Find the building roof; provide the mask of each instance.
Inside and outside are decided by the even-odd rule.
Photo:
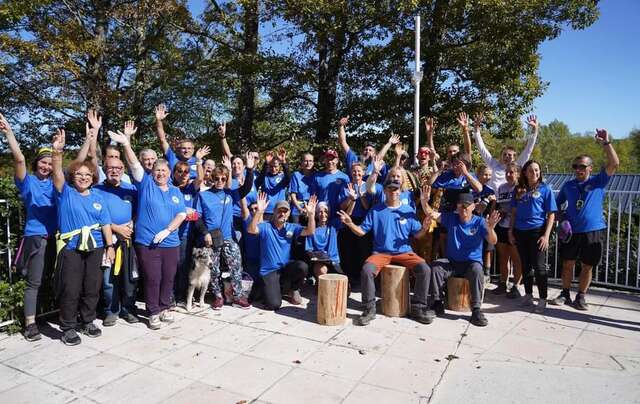
[[[640,174],[614,174],[606,188],[607,196],[615,202],[612,208],[615,209],[621,208],[623,212],[628,212],[629,209],[633,209],[634,212],[640,212]],[[564,183],[575,177],[573,174],[560,174],[553,173],[549,174],[545,174],[545,182],[551,187],[554,192],[558,192]]]

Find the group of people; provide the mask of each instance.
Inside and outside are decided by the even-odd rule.
[[[74,346],[81,342],[78,332],[94,338],[102,334],[95,322],[98,311],[103,314],[102,326],[114,326],[119,318],[131,323],[140,321],[135,301],[143,295],[149,328],[156,329],[173,321],[172,305],[184,303],[190,309],[192,271],[205,261],[210,273],[211,308],[220,311],[226,303],[245,309],[254,304],[268,310],[280,309],[283,298],[295,305],[302,304],[301,289],[320,275],[331,272],[347,275],[351,291],[361,290],[363,311],[355,323],[367,326],[376,316],[375,277],[388,263],[408,267],[415,281],[409,316],[426,325],[445,312],[446,280],[451,276],[466,277],[470,284],[473,325],[485,326],[488,322],[481,309],[485,282],[496,249],[501,277],[493,293],[521,299],[524,305],[534,305],[533,288],[534,280],[540,293],[535,311],[543,313],[547,303],[547,269],[544,256],[556,221],[562,221],[563,291],[551,304],[574,304],[577,309],[587,310],[585,296],[591,280],[591,269],[600,262],[605,224],[602,214],[605,187],[620,163],[606,131],[598,129],[595,138],[604,148],[608,165],[594,176],[592,158],[582,154],[573,161],[575,178],[564,185],[556,197],[544,180],[539,162],[530,159],[538,134],[538,119],[531,115],[526,121],[531,130],[522,154],[507,145],[496,160],[481,139],[482,113],[473,116],[473,129],[466,113],[458,114],[464,150],[454,143],[446,148],[446,157],[440,159],[433,142],[435,120],[426,118],[427,145],[417,149],[415,165],[395,134],[378,151],[374,143],[366,143],[360,155],[347,142],[348,116],[338,121],[338,142],[342,150],[344,171],[337,150],[327,148],[321,156],[322,169],[316,169],[315,155],[304,152],[293,171],[285,149],[266,152],[263,157],[253,151],[233,155],[227,141],[226,125],[220,125],[219,136],[223,152],[219,162],[207,158],[210,147],[196,148],[193,140],[185,138],[169,143],[163,126],[169,111],[161,104],[155,110],[156,131],[164,159],[151,149],[133,151],[131,141],[137,130],[133,121],[126,121],[122,131],[107,131],[112,143],[100,154],[97,139],[103,122],[93,109],[87,113],[86,138],[75,159],[63,169],[65,131],[59,128],[50,147],[39,148],[28,172],[25,159],[8,121],[0,114],[0,128],[14,157],[15,181],[25,206],[26,221],[16,265],[27,281],[24,299],[25,337],[29,342],[41,338],[35,319],[38,291],[44,275],[53,271],[63,343]],[[576,259],[581,263],[579,293],[571,300],[570,289]],[[472,171],[472,135],[484,164]],[[222,272],[228,272],[229,291],[226,300]],[[242,282],[247,273],[253,281],[250,293]],[[384,161],[391,148],[396,155],[391,164]],[[524,282],[524,297],[518,286]],[[513,284],[507,284],[513,271]]]

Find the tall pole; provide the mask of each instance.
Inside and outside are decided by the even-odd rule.
[[[416,165],[417,163],[417,154],[419,147],[419,131],[420,111],[419,107],[420,101],[420,83],[423,77],[423,73],[420,64],[420,36],[421,32],[420,25],[420,16],[415,16],[415,68],[413,78],[412,80],[415,87],[414,104],[414,131],[413,154],[413,160]]]

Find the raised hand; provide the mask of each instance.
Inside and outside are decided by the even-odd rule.
[[[347,186],[347,191],[348,195],[352,200],[356,200],[357,199],[357,195],[356,191],[353,186],[353,183],[348,183]]]
[[[390,137],[388,142],[392,145],[397,145],[400,141],[400,136],[393,133],[392,133]]]
[[[93,132],[97,134],[102,125],[102,117],[98,115],[97,111],[94,109],[89,109],[87,113],[87,119],[92,129],[96,132]]]
[[[353,222],[350,216],[345,212],[341,210],[340,209],[337,213],[340,219],[343,224],[348,225],[353,224]]]
[[[135,126],[135,122],[131,120],[129,120],[124,122],[124,134],[129,140],[137,131],[137,127]]]
[[[436,126],[436,122],[434,118],[432,117],[426,117],[425,120],[425,129],[428,134],[432,134],[434,131]]]
[[[222,162],[223,166],[227,168],[230,172],[232,167],[230,158],[227,156],[223,156],[222,158]]]
[[[609,139],[609,135],[606,129],[596,129],[595,139],[599,144],[603,144],[610,141]]]
[[[465,112],[461,112],[458,114],[457,121],[460,127],[466,130],[468,129],[469,122],[467,113]]]
[[[221,139],[227,138],[226,137],[226,122],[223,122],[218,128],[218,134]]]
[[[527,119],[527,123],[533,130],[537,129],[539,124],[538,123],[537,116],[532,114],[533,115],[529,115]]]
[[[501,215],[499,211],[495,210],[491,212],[491,213],[487,219],[487,224],[488,228],[493,229],[501,219]]]
[[[401,143],[397,143],[396,145],[395,143],[394,150],[395,154],[399,156],[403,154],[405,150],[404,145]]]
[[[468,171],[466,165],[463,161],[458,160],[454,165],[454,169],[455,168],[459,169],[462,173],[464,176],[468,175]]]
[[[347,117],[342,117],[339,121],[339,125],[340,127],[344,127],[348,124],[349,120],[349,116],[345,116]]]
[[[117,143],[125,146],[129,144],[129,138],[123,133],[119,131],[117,133],[112,131],[107,132],[111,140]]]
[[[159,105],[155,107],[155,115],[156,121],[162,121],[167,117],[168,113],[167,109],[165,105],[166,104],[159,104]]]
[[[286,161],[286,156],[287,154],[285,149],[283,148],[285,147],[282,147],[278,150],[277,155],[277,156],[282,163],[285,163]]]
[[[210,153],[210,147],[206,145],[197,150],[195,154],[196,158],[196,159],[201,160]]]
[[[87,122],[85,125],[85,141],[90,142],[88,141],[93,141],[97,136],[97,131],[95,128],[91,128],[90,124]]]
[[[259,192],[258,194],[257,201],[257,208],[259,212],[263,213],[266,209],[268,205],[269,201],[268,202],[267,194],[263,192]]]
[[[380,157],[379,156],[375,156],[373,160],[373,163],[375,172],[379,174],[382,170],[383,169],[385,164],[384,160]]]
[[[10,125],[6,119],[1,113],[0,115],[0,131],[6,134],[13,134],[12,129]]]
[[[309,217],[315,216],[315,212],[318,201],[316,195],[311,195],[311,196],[305,206],[308,218]]]
[[[57,129],[53,139],[52,146],[53,150],[57,152],[62,152],[64,148],[65,144],[65,130],[60,128],[58,129]]]
[[[474,128],[476,131],[480,129],[484,120],[484,113],[482,112],[478,112],[474,114]]]
[[[265,161],[268,165],[273,159],[274,155],[273,151],[267,151],[265,155]]]
[[[426,183],[421,186],[421,190],[420,199],[428,204],[429,198],[430,200],[431,190],[431,186],[427,183]]]
[[[252,169],[254,168],[256,163],[255,152],[247,152],[245,156],[246,162],[246,168],[248,169]]]

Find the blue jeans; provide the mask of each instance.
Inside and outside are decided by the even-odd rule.
[[[112,276],[112,267],[107,268],[103,267],[103,283],[102,290],[105,315],[111,315],[111,314],[124,316],[129,313],[136,314],[135,298],[134,294],[126,295],[124,282],[125,280],[123,274],[121,273],[117,276]]]

